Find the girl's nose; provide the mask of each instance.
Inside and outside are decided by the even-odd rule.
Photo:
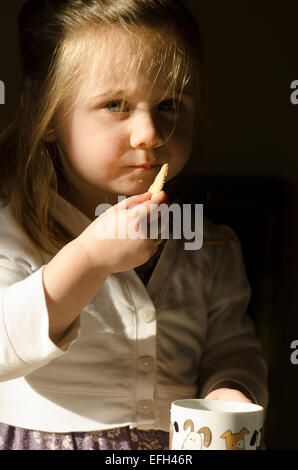
[[[153,147],[161,146],[163,144],[163,140],[157,129],[156,125],[151,114],[146,112],[140,112],[135,118],[132,124],[132,128],[130,138],[130,144],[132,148],[136,148],[145,149]]]

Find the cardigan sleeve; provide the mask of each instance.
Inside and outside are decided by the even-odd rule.
[[[80,324],[79,316],[74,322],[57,345],[49,338],[49,321],[42,279],[43,266],[31,273],[26,269],[26,262],[16,257],[12,258],[0,255],[0,381],[4,381],[27,375],[58,357],[65,354],[78,335]]]
[[[253,322],[246,312],[247,307],[250,300],[251,290],[247,278],[242,256],[242,250],[238,239],[232,230],[226,226],[222,226],[223,231],[231,236],[230,241],[210,247],[214,253],[214,266],[213,285],[210,293],[207,324],[207,331],[202,359],[200,367],[199,382],[199,395],[204,397],[213,390],[221,387],[223,383],[233,383],[239,390],[247,392],[254,402],[260,404],[266,408],[268,399],[267,392],[267,368],[263,358],[261,345],[254,328]]]

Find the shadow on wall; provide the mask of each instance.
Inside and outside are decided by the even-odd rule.
[[[1,62],[0,73],[0,130],[13,119],[15,113],[19,105],[19,98],[21,90],[22,74],[20,56],[18,45],[17,22],[17,18],[22,5],[25,3],[25,0],[12,0],[8,2],[2,2],[1,6],[0,25],[0,64]],[[5,104],[1,104],[2,100]],[[4,92],[4,100],[3,99]]]
[[[269,404],[265,429],[265,441],[268,449],[298,449],[296,422],[291,418],[295,415],[298,419],[298,406],[296,394],[298,386],[298,365],[292,364],[290,347],[293,340],[298,340],[298,302],[297,295],[298,261],[297,239],[298,227],[297,209],[298,203],[298,184],[281,179],[259,177],[206,175],[195,178],[184,198],[186,203],[204,203],[204,215],[216,223],[223,223],[233,228],[240,239],[248,278],[252,288],[252,296],[248,311],[255,323],[257,333],[262,343],[264,355],[269,369]],[[285,432],[276,432],[277,428]]]

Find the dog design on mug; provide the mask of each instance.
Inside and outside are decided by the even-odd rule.
[[[185,439],[181,448],[183,450],[202,450],[204,445],[205,449],[210,446],[212,438],[211,430],[205,426],[201,428],[196,432],[194,432],[194,425],[191,419],[185,421],[183,428],[185,431],[190,427],[190,432]],[[226,443],[226,450],[247,450],[245,446],[244,435],[249,434],[249,432],[244,426],[239,433],[232,433],[230,429],[224,432],[220,437],[225,439]],[[263,433],[263,428],[254,431],[249,443],[249,447],[256,447],[257,450],[261,448]],[[176,420],[173,424],[171,421],[170,425],[169,448],[172,449],[172,445],[174,433],[179,433],[179,426]],[[202,443],[202,435],[204,435],[204,440]]]
[[[224,432],[220,437],[225,439],[226,441],[226,449],[229,450],[245,450],[245,448],[244,435],[249,433],[249,432],[245,427],[238,433],[233,434],[230,429]]]
[[[190,427],[190,432],[185,439],[182,445],[181,450],[202,450],[204,445],[205,448],[210,446],[212,438],[211,432],[209,428],[205,426],[201,428],[196,432],[194,432],[194,425],[191,419],[189,419],[184,422],[183,428],[185,432]],[[174,432],[179,433],[179,425],[175,420],[174,424],[170,423],[170,440],[169,444],[172,449],[172,444]],[[202,440],[202,435],[204,436],[203,441]]]
[[[211,432],[209,428],[205,426],[199,429],[198,431],[194,432],[194,425],[192,419],[187,419],[184,423],[183,428],[186,432],[190,428],[190,432],[185,439],[182,445],[181,450],[202,450],[204,446],[205,448],[210,446],[212,438]],[[174,431],[179,432],[179,427],[176,421],[173,426],[171,422],[170,431],[170,447],[171,449],[173,435]]]

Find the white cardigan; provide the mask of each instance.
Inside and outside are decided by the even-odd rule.
[[[67,432],[101,430],[128,425],[141,429],[160,429],[168,431],[171,402],[178,399],[204,396],[217,384],[227,380],[238,383],[250,392],[257,403],[267,405],[266,368],[251,320],[245,313],[251,295],[243,264],[240,244],[231,229],[204,220],[204,233],[206,237],[234,237],[235,241],[205,245],[198,251],[184,251],[184,240],[169,239],[146,288],[134,270],[110,275],[57,346],[50,339],[48,333],[48,316],[42,282],[42,270],[50,258],[36,248],[24,231],[18,226],[9,206],[1,206],[0,211],[0,422],[29,429],[51,432]],[[56,216],[77,236],[92,222],[84,215],[59,195]]]

